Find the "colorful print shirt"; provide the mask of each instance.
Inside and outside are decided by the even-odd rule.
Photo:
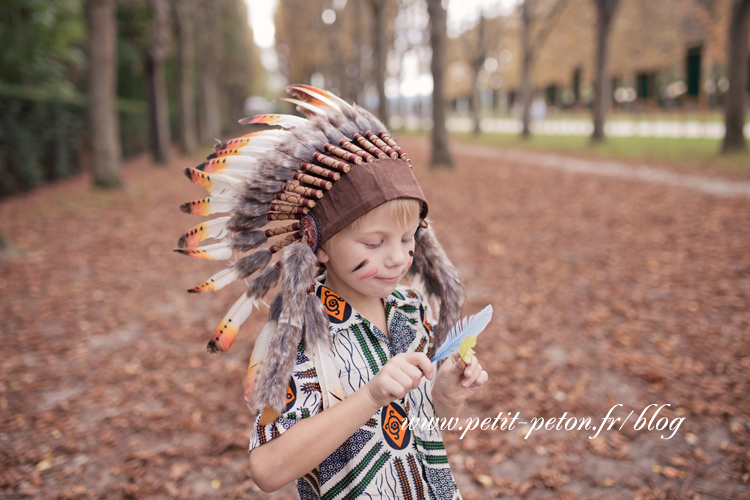
[[[316,468],[296,481],[301,500],[368,498],[380,499],[447,500],[461,498],[450,469],[440,430],[418,425],[402,428],[404,418],[424,420],[435,417],[431,396],[431,382],[424,377],[419,386],[402,398],[382,408]],[[320,297],[329,316],[333,347],[326,359],[328,366],[316,366],[316,352],[306,352],[303,342],[299,347],[295,369],[287,394],[287,406],[275,423],[260,425],[260,411],[256,419],[250,443],[251,450],[278,436],[302,419],[311,417],[324,410],[323,390],[348,396],[364,385],[395,355],[404,352],[426,352],[430,345],[432,329],[427,303],[419,294],[403,286],[398,286],[385,302],[387,324],[390,338],[360,315],[340,297],[324,286],[320,277],[315,286],[315,293]],[[325,370],[326,376],[319,376],[318,370]]]

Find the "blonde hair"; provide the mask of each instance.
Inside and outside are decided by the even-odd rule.
[[[413,226],[419,223],[422,204],[420,200],[409,198],[397,198],[386,202],[381,205],[390,208],[391,219],[401,227],[406,228]],[[356,230],[360,229],[365,223],[372,212],[369,212],[354,221],[347,227]],[[329,247],[330,243],[341,233],[337,233],[320,246],[325,252]]]

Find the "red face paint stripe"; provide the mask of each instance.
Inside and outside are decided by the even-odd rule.
[[[366,279],[374,277],[378,272],[378,267],[375,267],[365,275],[360,278],[361,279]]]

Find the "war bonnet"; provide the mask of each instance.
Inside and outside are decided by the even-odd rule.
[[[241,325],[269,291],[280,282],[281,288],[271,306],[272,331],[265,329],[257,341],[246,382],[246,398],[252,409],[272,408],[278,412],[283,408],[287,385],[292,374],[298,346],[304,337],[305,346],[313,349],[320,343],[329,343],[328,320],[319,299],[308,292],[320,266],[314,254],[320,245],[358,218],[387,201],[399,198],[413,198],[422,202],[421,219],[427,217],[428,205],[411,167],[411,161],[376,118],[359,106],[351,105],[329,92],[305,85],[292,85],[286,90],[297,99],[288,98],[307,118],[269,113],[246,119],[241,123],[269,125],[269,129],[255,132],[218,144],[206,161],[194,168],[184,168],[188,179],[206,188],[211,196],[181,205],[183,212],[201,215],[226,214],[193,227],[179,239],[177,252],[204,259],[232,261],[229,266],[188,292],[215,291],[235,281],[252,277],[247,289],[232,306],[207,344],[209,352],[228,351]],[[427,296],[437,298],[440,307],[433,345],[440,345],[450,327],[458,320],[465,297],[461,279],[439,244],[431,228],[424,222],[416,234],[414,262],[408,274],[422,283]],[[217,242],[201,245],[206,239]]]

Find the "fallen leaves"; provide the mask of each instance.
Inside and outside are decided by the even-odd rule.
[[[711,497],[699,489],[741,498],[749,489],[750,341],[750,235],[748,199],[701,196],[689,190],[517,165],[498,157],[497,162],[458,156],[456,171],[433,173],[424,168],[428,156],[422,142],[404,142],[432,209],[436,233],[467,283],[470,311],[491,303],[499,316],[477,342],[478,355],[491,380],[468,404],[467,412],[482,418],[510,411],[523,417],[602,417],[614,403],[640,409],[651,403],[671,403],[674,415],[687,418],[673,439],[663,441],[656,431],[604,431],[594,440],[586,430],[533,432],[527,440],[519,430],[473,431],[460,441],[454,432],[445,435],[453,470],[465,499],[512,498],[552,493],[556,498],[603,497],[616,490],[629,497],[646,499]],[[125,167],[128,189],[109,194],[92,193],[83,177],[0,202],[0,229],[18,251],[0,260],[0,282],[3,354],[0,374],[0,493],[33,497],[246,498],[259,494],[246,468],[248,433],[253,419],[241,398],[245,364],[266,312],[253,314],[229,354],[206,355],[205,343],[238,291],[193,296],[183,292],[222,267],[172,254],[175,239],[197,220],[178,211],[180,203],[203,196],[175,169],[152,169],[145,160]],[[297,498],[291,485],[274,498]]]

